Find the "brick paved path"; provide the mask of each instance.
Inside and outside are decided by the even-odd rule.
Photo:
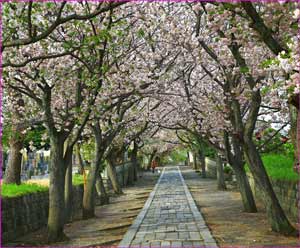
[[[138,246],[145,247],[216,247],[217,245],[205,223],[201,214],[198,210],[181,174],[179,167],[165,167],[154,189],[150,195],[144,207],[133,224],[128,230],[119,246],[120,247]]]

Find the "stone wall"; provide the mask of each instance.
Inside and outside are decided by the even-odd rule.
[[[49,202],[49,195],[48,191],[45,191],[12,198],[2,198],[2,242],[4,243],[9,241],[13,241],[14,239],[32,231],[38,230],[38,229],[47,225]],[[72,220],[73,219],[81,217],[82,202],[83,196],[83,185],[73,186]],[[101,204],[100,199],[96,196],[96,205]]]
[[[272,185],[276,195],[281,205],[285,212],[289,217],[292,221],[297,222],[299,212],[296,203],[298,187],[297,186],[297,182],[280,180],[271,180]],[[255,183],[253,178],[251,174],[248,174],[249,182],[250,184],[256,200],[262,201],[262,194],[258,187]]]
[[[120,165],[116,167],[117,177],[119,182],[121,186],[125,186],[128,185],[129,168],[130,165],[131,167],[131,163],[125,163],[124,165]]]
[[[128,185],[129,170],[129,166],[131,166],[133,165],[129,162],[128,162],[123,165],[120,165],[116,166],[117,179],[119,183],[122,187]],[[103,178],[105,186],[107,189],[112,189],[112,186],[110,181],[108,177],[107,176],[107,172],[104,173],[106,176]]]
[[[49,194],[47,190],[46,192],[41,192],[29,194],[23,196],[11,198],[2,198],[2,241],[3,243],[15,240],[16,238],[28,233],[36,230],[47,225],[49,202]],[[83,197],[83,185],[73,186],[72,219],[81,218],[82,201]],[[124,174],[124,184],[127,185],[128,181],[128,169],[131,164],[127,163],[116,167],[117,173],[117,177],[121,185],[123,185],[123,172]],[[101,199],[95,195],[96,205],[101,205]],[[107,188],[111,188],[111,185],[105,177],[104,180]]]
[[[205,159],[206,171],[206,175],[207,177],[216,179],[217,177],[217,169],[216,162],[206,157]]]

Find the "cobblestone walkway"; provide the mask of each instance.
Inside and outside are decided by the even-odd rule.
[[[179,167],[165,167],[154,189],[150,195],[144,207],[133,224],[128,230],[119,246],[120,247],[205,247],[217,247],[216,243],[211,234],[201,214],[198,210],[181,174]]]

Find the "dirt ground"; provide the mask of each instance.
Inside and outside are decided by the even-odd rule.
[[[122,239],[127,230],[139,213],[158,179],[159,175],[158,173],[153,174],[150,172],[143,172],[141,178],[136,182],[134,186],[123,188],[124,195],[110,196],[110,204],[96,207],[96,217],[88,220],[78,220],[66,225],[65,228],[65,233],[69,239],[67,242],[51,244],[51,246],[102,246],[117,245]],[[15,242],[3,245],[5,246],[15,247],[26,246],[46,246],[45,240],[46,228],[44,228],[19,238]]]
[[[199,210],[202,212],[203,216],[217,241],[220,247],[236,246],[256,246],[271,246],[300,247],[300,242],[298,238],[294,237],[286,237],[271,231],[270,226],[266,219],[266,214],[260,203],[257,203],[259,213],[246,213],[242,211],[242,207],[240,194],[234,189],[230,189],[226,191],[218,191],[217,188],[216,180],[207,179],[203,179],[189,168],[185,167],[181,167],[183,176]]]

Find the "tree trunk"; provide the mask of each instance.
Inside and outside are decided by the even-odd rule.
[[[92,164],[90,168],[88,176],[87,181],[86,187],[84,188],[83,203],[83,210],[82,208],[83,214],[83,219],[86,219],[91,218],[95,216],[95,205],[94,201],[95,193],[95,186],[97,175],[99,172],[94,164]]]
[[[299,159],[297,155],[297,112],[298,112],[296,108],[292,105],[290,103],[289,108],[289,114],[291,126],[290,131],[290,135],[292,143],[294,147],[294,157],[297,159]]]
[[[220,190],[226,190],[226,185],[224,176],[223,163],[223,162],[220,156],[218,155],[216,156],[217,170],[217,189]]]
[[[79,166],[79,174],[83,175],[84,185],[84,187],[86,187],[87,179],[86,172],[85,172],[83,160],[80,152],[80,146],[77,142],[76,147],[76,155],[78,160]]]
[[[79,166],[79,168],[78,173],[82,175],[84,174],[84,166],[82,157],[80,151],[80,146],[77,142],[76,147],[76,154]]]
[[[296,146],[297,144],[296,149],[296,160],[298,164],[299,167],[300,161],[300,105],[299,108],[297,110],[297,118],[296,135]],[[300,99],[299,102],[300,104]]]
[[[48,242],[55,242],[60,241],[65,239],[66,237],[63,231],[64,226],[65,214],[64,190],[65,180],[65,169],[63,152],[64,152],[63,142],[57,137],[50,137],[51,143],[50,171],[49,194],[49,206],[48,229]]]
[[[132,163],[128,163],[128,180],[127,185],[133,185],[134,179],[134,168]]]
[[[200,159],[201,172],[202,178],[206,178],[206,168],[205,159],[205,155],[202,148],[201,150],[200,148],[199,153],[199,161]]]
[[[17,185],[21,184],[21,174],[22,156],[21,152],[20,152],[23,147],[23,138],[19,137],[16,135],[10,139],[9,145],[10,143],[10,148],[8,164],[5,173],[4,183],[6,183],[17,184]]]
[[[103,204],[108,204],[109,202],[109,196],[107,194],[103,181],[101,174],[102,173],[99,173],[97,178],[96,181],[96,189],[99,197],[100,197],[102,205]]]
[[[118,181],[117,176],[116,169],[111,158],[108,158],[107,161],[108,162],[107,164],[108,176],[112,184],[113,191],[117,194],[123,194],[120,184]]]
[[[136,181],[137,181],[138,177],[138,162],[137,157],[138,147],[135,141],[134,144],[133,150],[131,156],[131,161],[133,168],[133,180]]]
[[[268,216],[269,220],[271,224],[272,230],[286,235],[297,235],[297,231],[291,224],[287,218],[275,194],[268,176],[260,156],[255,146],[255,145],[251,139],[245,139],[244,146],[245,155],[256,184],[258,185],[263,195],[263,198]]]
[[[246,172],[243,165],[241,166],[234,164],[236,165],[232,165],[232,167],[236,176],[238,186],[241,196],[243,204],[244,210],[246,212],[251,213],[255,213],[258,211],[257,210],[254,198],[249,182]]]
[[[256,213],[257,209],[252,190],[250,186],[248,178],[245,169],[242,150],[242,146],[239,140],[233,135],[231,139],[233,147],[234,155],[232,154],[231,149],[229,142],[229,138],[227,132],[224,137],[225,141],[225,147],[227,159],[229,163],[232,167],[236,176],[238,186],[241,196],[243,204],[244,210],[245,212],[252,213]]]
[[[197,159],[197,152],[193,152],[192,155],[193,153],[194,163],[194,169],[197,173],[199,170],[199,165]]]
[[[149,170],[151,168],[151,164],[154,157],[157,151],[155,149],[151,154],[149,159],[148,164],[146,169]]]
[[[95,186],[97,178],[99,178],[101,164],[105,148],[102,142],[101,131],[99,123],[96,123],[98,124],[92,127],[95,137],[95,160],[91,165],[87,180],[86,187],[84,187],[83,206],[83,218],[86,219],[91,218],[95,216],[95,203],[94,199],[95,195]]]
[[[73,193],[72,174],[72,170],[73,166],[72,165],[72,161],[73,149],[71,148],[69,148],[65,155],[65,163],[67,167],[65,178],[65,223],[71,222],[72,220],[72,205]]]

